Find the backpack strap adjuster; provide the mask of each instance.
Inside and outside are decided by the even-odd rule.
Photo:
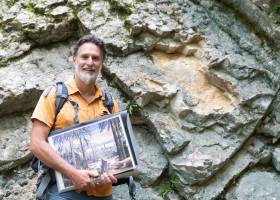
[[[113,112],[114,101],[113,100],[112,93],[107,90],[109,89],[105,88],[102,88],[102,95],[104,98],[105,99],[103,103],[104,103],[104,105],[108,110],[110,114]]]

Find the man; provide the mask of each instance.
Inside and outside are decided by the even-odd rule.
[[[116,183],[117,179],[113,176],[106,174],[102,174],[99,181],[95,184],[91,182],[91,177],[97,175],[93,171],[85,170],[79,170],[69,164],[52,149],[47,140],[49,132],[53,129],[58,129],[73,125],[74,121],[73,119],[74,107],[68,100],[64,105],[56,117],[55,98],[56,100],[55,88],[53,87],[48,94],[41,96],[32,116],[32,130],[30,146],[31,152],[40,160],[49,167],[60,172],[69,178],[75,186],[75,191],[72,191],[59,194],[57,190],[56,184],[52,185],[48,187],[47,195],[49,200],[75,199],[76,200],[90,200],[101,199],[108,200],[112,199],[112,183]],[[105,52],[104,43],[98,38],[91,36],[86,36],[78,41],[74,49],[73,57],[74,69],[74,77],[70,78],[66,83],[69,95],[68,99],[74,100],[78,105],[78,117],[80,122],[86,121],[109,113],[108,109],[103,104],[104,98],[100,89],[96,84],[96,80],[101,70],[105,56]],[[113,112],[117,112],[118,108],[117,103],[114,102]]]

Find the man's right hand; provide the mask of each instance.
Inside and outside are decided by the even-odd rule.
[[[77,170],[72,174],[71,178],[70,178],[74,186],[76,191],[78,192],[85,191],[89,190],[93,185],[91,179],[92,181],[91,177],[95,177],[98,176],[98,172],[94,170]]]
[[[88,191],[95,187],[99,187],[105,185],[115,183],[117,182],[117,179],[113,176],[105,173],[103,174],[99,177],[97,182],[95,184],[92,180],[92,177],[96,177],[98,176],[98,172],[95,170],[76,170],[74,171],[76,172],[72,173],[71,180],[77,192]]]

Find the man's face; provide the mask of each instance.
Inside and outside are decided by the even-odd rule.
[[[81,81],[88,85],[90,84],[94,84],[101,70],[103,62],[102,55],[102,53],[99,47],[92,43],[83,43],[85,44],[81,45],[76,55],[73,59],[75,68],[75,76],[78,76]]]

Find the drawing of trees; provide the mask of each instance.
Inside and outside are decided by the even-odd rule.
[[[125,134],[122,126],[120,117],[114,117],[109,119],[97,123],[92,126],[88,126],[75,129],[59,135],[52,137],[53,143],[58,153],[66,160],[77,168],[80,169],[89,169],[99,158],[96,154],[101,150],[94,146],[93,134],[100,134],[101,138],[103,131],[107,131],[104,137],[108,137],[108,134],[112,134],[114,139],[115,144],[118,158],[117,159],[121,161],[129,156],[129,151],[127,142],[124,134]],[[104,142],[103,153],[104,153],[106,149],[109,153],[109,147],[104,146],[108,143]]]
[[[120,124],[120,120],[119,117],[115,117],[108,120],[104,120],[104,121],[99,123],[99,128],[101,133],[106,128],[108,132],[111,128],[113,135],[114,139],[117,149],[118,154],[119,156],[119,160],[122,160],[128,156],[126,153],[124,142],[125,140],[124,136],[122,132],[122,128]]]
[[[77,130],[73,130],[72,132],[67,134],[63,134],[53,138],[53,143],[56,147],[58,152],[67,152],[63,155],[67,155],[67,158],[62,155],[68,162],[73,163],[76,167],[84,169],[89,169],[89,167],[88,162],[86,158],[85,149],[89,147],[90,146],[90,142],[88,141],[87,137],[90,133],[85,130],[87,129],[82,128]],[[78,149],[73,145],[74,141],[78,141],[79,143]],[[70,148],[66,148],[68,143]],[[80,159],[80,154],[81,152],[82,156]],[[77,150],[76,152],[74,151]]]
[[[55,137],[53,137],[53,143],[56,148],[57,152],[59,152],[62,157],[70,163],[76,165],[75,160],[73,156],[73,149],[72,138],[70,134],[62,134]],[[67,143],[69,144],[69,148],[67,147]]]

